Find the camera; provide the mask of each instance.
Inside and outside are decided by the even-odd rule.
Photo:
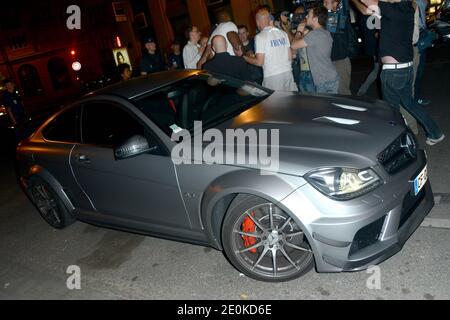
[[[307,15],[306,11],[305,13],[297,14],[290,14],[289,18],[291,25],[292,30],[296,30],[300,24],[306,20]]]

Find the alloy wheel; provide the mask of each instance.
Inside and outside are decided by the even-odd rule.
[[[235,221],[232,231],[232,249],[236,258],[248,271],[261,277],[276,280],[280,278],[290,278],[303,271],[311,265],[312,257],[312,252],[303,231],[296,222],[283,211],[272,203],[265,203],[253,207],[243,212],[239,218]]]

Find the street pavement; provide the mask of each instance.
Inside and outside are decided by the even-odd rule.
[[[401,252],[379,265],[380,278],[379,289],[367,285],[372,276],[365,271],[356,273],[320,274],[313,271],[301,278],[285,283],[275,284],[258,282],[239,274],[228,262],[221,252],[208,248],[100,228],[79,222],[64,230],[54,230],[45,223],[17,185],[12,160],[4,157],[0,162],[0,299],[236,299],[412,299],[434,300],[439,299],[450,299],[450,148],[450,104],[450,57],[448,49],[435,49],[430,56],[432,60],[427,69],[424,84],[424,93],[433,101],[428,109],[447,134],[448,139],[435,147],[426,147],[429,159],[429,172],[435,194],[436,206],[424,223],[409,240]],[[69,290],[66,284],[68,277],[67,268],[72,265],[79,266],[81,271],[81,290]],[[354,60],[354,88],[360,83],[370,68],[364,59]],[[376,96],[376,88],[372,88],[369,95]],[[424,145],[424,133],[420,132],[420,141]]]

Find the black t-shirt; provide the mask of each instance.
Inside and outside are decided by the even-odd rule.
[[[170,67],[174,67],[176,69],[184,69],[184,63],[182,54],[178,55],[174,54],[175,53],[170,53],[168,57],[168,62],[169,60]]]
[[[349,47],[350,43],[349,38],[349,33],[348,28],[347,26],[344,33],[332,33],[333,43],[331,57],[332,62],[333,61],[342,60],[348,57],[349,57]]]
[[[245,54],[249,51],[253,51],[251,52],[255,53],[255,40],[253,39],[249,39],[249,43],[247,45],[243,45],[242,48],[243,53]]]
[[[247,64],[242,57],[231,56],[228,52],[215,54],[215,57],[204,65],[204,69],[208,71],[217,73],[232,77],[240,80],[247,81],[251,80],[249,74]]]
[[[404,1],[397,3],[388,3],[380,1],[379,6],[381,10],[381,15],[380,48],[380,57],[390,56],[394,57],[399,63],[405,63],[413,61],[413,46],[412,44],[414,28],[414,17],[415,11],[412,5],[411,1]]]
[[[370,29],[368,27],[368,22],[369,16],[367,16],[361,15],[360,25],[362,32],[364,40],[364,51],[366,55],[377,57],[379,52],[378,47],[379,45],[378,40],[376,35],[379,30],[375,29],[376,28]]]
[[[145,72],[149,74],[166,70],[166,68],[163,57],[158,53],[153,54],[145,53],[142,58],[142,60],[140,66],[141,72]]]

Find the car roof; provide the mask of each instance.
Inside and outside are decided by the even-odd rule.
[[[170,71],[151,74],[152,75],[143,76],[126,81],[120,82],[99,90],[89,95],[113,95],[120,96],[127,99],[132,99],[148,93],[154,90],[195,75],[202,73],[200,70],[176,70],[174,71]]]

